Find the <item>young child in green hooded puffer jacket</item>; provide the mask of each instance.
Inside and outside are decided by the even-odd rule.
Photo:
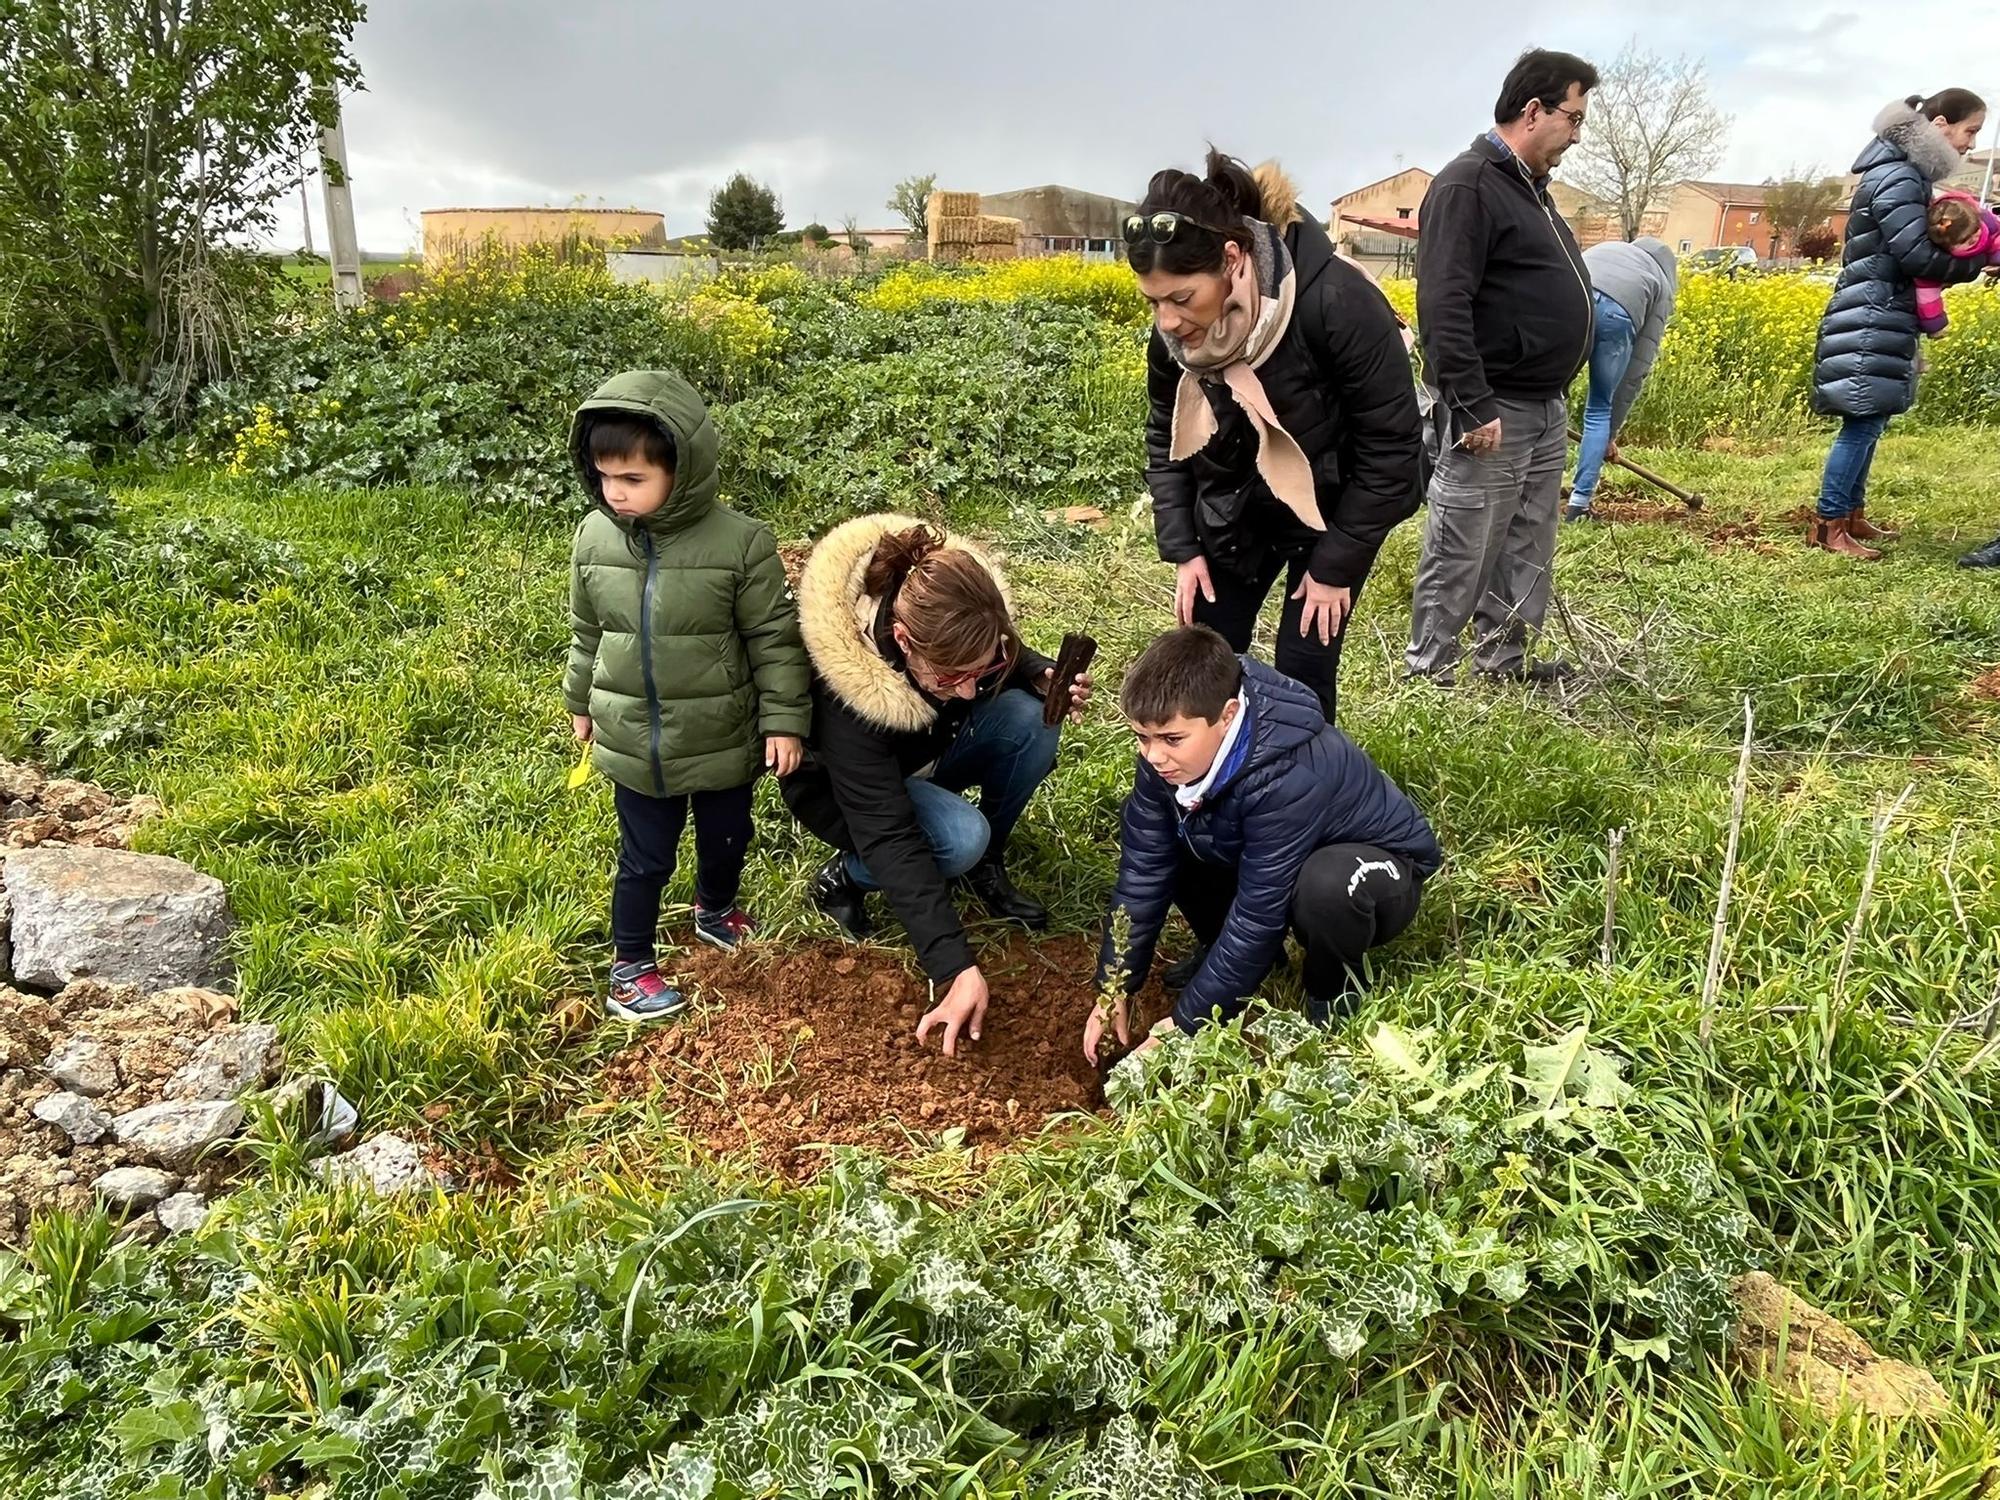
[[[592,505],[574,535],[571,577],[571,645],[563,689],[576,737],[590,745],[591,760],[613,783],[621,840],[612,904],[613,965],[606,1010],[631,1022],[661,1019],[683,1008],[685,998],[658,973],[655,942],[662,893],[674,873],[679,840],[691,810],[697,851],[695,935],[725,950],[734,950],[754,929],[737,898],[752,828],[752,791],[761,770],[787,776],[798,766],[810,716],[809,673],[792,596],[769,528],[718,504],[718,440],[701,397],[672,371],[634,371],[607,381],[575,414],[569,445]]]

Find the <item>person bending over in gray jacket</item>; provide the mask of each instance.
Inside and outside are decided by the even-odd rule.
[[[1645,236],[1630,242],[1608,241],[1593,246],[1583,254],[1593,290],[1595,317],[1587,399],[1575,476],[1565,518],[1578,521],[1590,511],[1604,461],[1618,457],[1618,434],[1652,367],[1674,307],[1679,269],[1673,252],[1657,237]]]

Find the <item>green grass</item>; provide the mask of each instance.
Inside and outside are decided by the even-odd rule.
[[[1750,453],[1634,455],[1709,495],[1705,517],[1762,525],[1761,551],[1667,523],[1564,530],[1553,644],[1590,667],[1598,685],[1568,705],[1515,691],[1442,692],[1398,680],[1418,524],[1391,540],[1355,618],[1342,684],[1345,725],[1434,817],[1451,858],[1349,1034],[1391,1022],[1457,1070],[1578,1026],[1625,1059],[1648,1132],[1714,1160],[1764,1263],[1887,1350],[1931,1363],[1959,1406],[1936,1430],[1822,1423],[1707,1367],[1631,1364],[1560,1326],[1454,1308],[1430,1336],[1345,1367],[1280,1316],[1236,1322],[1145,1367],[1139,1436],[1217,1480],[1273,1495],[1978,1495],[1997,1464],[1991,1371],[2000,1316],[2000,1158],[1991,1063],[1951,1021],[1980,1014],[2000,983],[2000,838],[1991,705],[1966,686],[2000,658],[2000,591],[1951,559],[2000,520],[1966,475],[1990,468],[1990,433],[1952,430],[1885,440],[1870,511],[1906,524],[1909,538],[1874,569],[1806,553],[1780,519],[1812,493],[1823,442]],[[122,533],[89,560],[0,559],[0,748],[165,801],[143,843],[212,871],[231,887],[247,1012],[272,1018],[365,1104],[367,1127],[420,1127],[425,1105],[448,1102],[447,1143],[496,1142],[529,1177],[514,1200],[381,1207],[327,1196],[287,1170],[243,1201],[230,1274],[190,1280],[168,1370],[191,1383],[224,1343],[261,1384],[233,1386],[250,1414],[358,1410],[381,1381],[474,1433],[499,1430],[477,1393],[537,1388],[527,1323],[561,1324],[578,1284],[635,1295],[668,1222],[730,1191],[643,1105],[577,1116],[610,1037],[566,1046],[548,1022],[557,1003],[598,983],[615,835],[605,788],[563,789],[573,752],[559,698],[567,528],[485,509],[461,493],[274,493],[189,475],[124,491]],[[1118,671],[1166,618],[1170,582],[1143,520],[1076,532],[989,503],[958,517],[1004,547],[1029,637],[1046,649],[1079,625],[1103,638],[1102,712],[1073,732],[1016,845],[1023,884],[1050,895],[1062,928],[1093,926],[1110,879],[1130,746],[1110,714]],[[952,1366],[878,1311],[850,1327],[776,1293],[783,1246],[843,1212],[840,1187],[737,1213],[792,1215],[720,1282],[774,1320],[725,1358],[743,1391],[789,1391],[830,1410],[843,1367],[931,1400]],[[1057,1218],[1113,1212],[1092,1190],[1124,1152],[1170,1139],[1193,1192],[1227,1172],[1172,1115],[1128,1121],[1095,1147],[1039,1151],[983,1196],[942,1156],[918,1171],[950,1203],[934,1233],[1003,1261]],[[900,1491],[888,1465],[863,1466],[882,1492],[1053,1495],[1084,1444],[1124,1429],[1046,1415],[1003,1443],[947,1402],[955,1478],[930,1468]],[[820,930],[801,900],[817,852],[764,787],[747,897],[777,938]],[[97,1340],[117,1340],[151,1273],[88,1242],[88,1225],[36,1252],[47,1285],[102,1311]],[[1706,1042],[1700,998],[1746,697],[1757,733],[1719,1000]],[[635,1414],[588,1405],[646,1370],[606,1351],[600,1389],[564,1397],[579,1453]],[[1878,811],[1908,786],[1843,983],[1836,983]],[[1614,967],[1599,965],[1606,838],[1625,829]],[[62,1468],[0,1445],[25,1494],[58,1493]],[[317,1448],[282,1472],[348,1474],[339,1495],[387,1492]],[[1119,1471],[1148,1495],[1172,1486],[1134,1449]],[[437,1462],[470,1477],[479,1440]],[[0,1265],[0,1318],[17,1301]]]

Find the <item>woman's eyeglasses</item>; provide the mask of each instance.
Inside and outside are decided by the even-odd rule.
[[[1012,660],[1012,652],[1009,644],[1003,641],[999,647],[997,657],[985,667],[961,672],[933,674],[933,681],[938,689],[947,691],[955,689],[969,682],[985,683],[1008,669]]]
[[[1123,236],[1125,244],[1136,245],[1150,241],[1162,245],[1171,243],[1184,227],[1198,228],[1220,236],[1227,236],[1229,232],[1175,211],[1160,211],[1150,214],[1132,214],[1123,221]]]

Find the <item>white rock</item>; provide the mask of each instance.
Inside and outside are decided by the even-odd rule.
[[[345,1154],[322,1159],[315,1168],[329,1183],[360,1183],[383,1196],[446,1186],[444,1178],[423,1164],[417,1144],[392,1133],[381,1133]]]
[[[55,989],[78,977],[92,976],[158,990],[186,984],[210,985],[228,973],[222,949],[231,925],[226,894],[220,882],[175,859],[127,851],[46,845],[9,854],[5,880],[12,903],[12,967],[19,982]]]
[[[35,1104],[32,1111],[37,1119],[56,1125],[76,1144],[92,1144],[102,1139],[112,1128],[112,1120],[88,1098],[73,1092],[64,1091],[50,1095]]]
[[[196,1048],[194,1055],[169,1078],[161,1093],[164,1099],[226,1100],[263,1087],[278,1071],[281,1058],[277,1029],[268,1023],[233,1027],[212,1034]]]
[[[93,1190],[110,1205],[128,1211],[145,1209],[171,1194],[179,1185],[180,1179],[173,1173],[150,1167],[128,1166],[108,1170],[93,1182]]]
[[[45,1064],[46,1071],[68,1091],[92,1098],[115,1092],[120,1084],[116,1049],[105,1040],[78,1033],[52,1051]]]
[[[191,1232],[200,1228],[209,1213],[209,1207],[199,1194],[183,1191],[159,1201],[154,1209],[155,1217],[165,1230],[176,1233]]]
[[[233,1137],[244,1123],[244,1107],[235,1101],[181,1101],[157,1103],[120,1115],[112,1122],[119,1141],[137,1153],[172,1169],[186,1171],[202,1153]]]
[[[358,1112],[331,1081],[302,1076],[291,1079],[270,1093],[270,1102],[275,1115],[293,1132],[313,1144],[337,1148],[351,1140],[358,1126]]]

